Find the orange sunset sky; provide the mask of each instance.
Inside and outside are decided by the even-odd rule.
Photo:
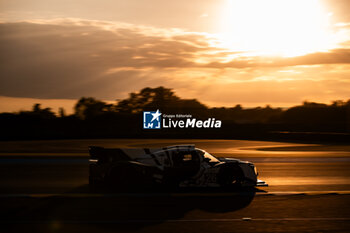
[[[350,0],[179,0],[175,1],[155,0],[0,0],[0,112],[30,109],[33,103],[40,103],[55,110],[62,105],[69,113],[78,98],[88,96],[110,101],[127,97],[128,93],[147,87],[165,86],[172,89],[182,98],[196,98],[209,106],[233,106],[239,103],[246,107],[271,105],[275,107],[286,107],[299,104],[305,100],[328,103],[334,100],[350,100]]]

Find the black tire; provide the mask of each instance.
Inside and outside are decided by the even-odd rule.
[[[130,181],[130,172],[128,172],[127,168],[122,166],[115,166],[117,167],[113,167],[108,175],[107,174],[106,181],[107,185],[112,186],[117,186],[124,187],[128,185]]]
[[[236,164],[225,164],[220,170],[218,176],[218,181],[221,187],[227,188],[231,187],[240,188],[242,184],[243,178],[244,177],[242,169]]]
[[[110,173],[109,174],[106,178],[106,182],[108,186],[112,189],[120,190],[121,189],[135,190],[140,189],[146,187],[150,185],[149,177],[148,177],[143,174],[143,168],[138,167],[130,164],[124,164],[120,166],[116,166],[112,168]]]
[[[100,181],[93,179],[90,175],[89,177],[89,190],[92,192],[100,191],[102,189],[103,185],[104,184]]]

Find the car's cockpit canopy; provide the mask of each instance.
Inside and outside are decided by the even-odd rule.
[[[215,164],[220,162],[219,160],[204,150],[198,149],[196,148],[197,153],[201,156],[203,156],[204,160],[205,161],[206,161],[211,164]]]

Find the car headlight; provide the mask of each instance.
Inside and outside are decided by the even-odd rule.
[[[254,171],[257,176],[258,174],[258,172],[256,167],[254,165]]]
[[[257,168],[253,165],[255,164],[250,163],[249,166],[253,169],[255,174],[258,175],[258,173]]]

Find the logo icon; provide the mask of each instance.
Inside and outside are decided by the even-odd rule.
[[[159,110],[155,111],[144,111],[143,114],[143,128],[146,129],[160,129],[161,127],[161,114],[163,114],[159,112]]]

